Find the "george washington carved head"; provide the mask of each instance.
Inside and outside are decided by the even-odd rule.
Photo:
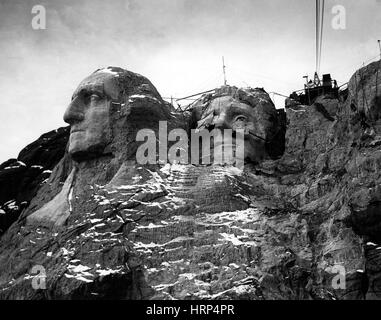
[[[140,128],[156,126],[158,121],[168,117],[168,109],[156,89],[148,79],[138,74],[117,67],[109,67],[96,71],[82,81],[74,92],[72,99],[64,115],[64,121],[71,125],[69,144],[69,152],[73,159],[78,162],[108,154],[133,153],[135,146],[133,142],[135,134]]]

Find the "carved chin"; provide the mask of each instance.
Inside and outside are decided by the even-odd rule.
[[[251,161],[249,162],[257,163],[261,161],[262,161],[265,156],[265,150],[264,143],[262,142],[256,142],[250,141],[250,142],[246,140],[245,143],[245,147],[244,154],[245,159]]]
[[[96,142],[77,139],[72,139],[71,137],[69,147],[69,153],[74,161],[79,162],[95,158],[100,157],[104,154],[106,143],[103,141]]]

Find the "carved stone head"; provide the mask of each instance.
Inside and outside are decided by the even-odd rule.
[[[75,161],[79,162],[104,155],[124,152],[123,148],[133,148],[134,133],[140,128],[149,127],[160,119],[165,119],[169,111],[156,89],[145,77],[120,68],[109,67],[96,71],[81,82],[75,91],[71,101],[64,115],[64,121],[71,125],[69,144],[69,153]]]
[[[244,130],[244,158],[252,162],[260,162],[266,155],[266,143],[272,138],[275,128],[277,115],[275,107],[267,93],[261,89],[253,89],[249,88],[241,89],[235,87],[225,86],[216,90],[216,92],[205,97],[201,101],[193,110],[194,116],[197,122],[197,129],[201,130],[205,128],[211,130],[217,128],[221,130],[228,129],[233,129],[233,144],[234,142],[234,132],[238,129]],[[222,150],[214,150],[214,152],[224,152]]]

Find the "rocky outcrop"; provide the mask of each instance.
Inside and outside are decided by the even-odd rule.
[[[367,66],[360,69],[353,75],[348,84],[349,94],[349,102],[351,111],[362,117],[362,120],[372,122],[376,122],[380,119],[381,115],[379,106],[381,102],[380,103],[381,86],[379,73],[381,72],[380,67],[381,61],[371,63]]]
[[[380,203],[381,130],[378,119],[379,101],[379,63],[374,63],[356,72],[349,83],[348,98],[343,100],[320,96],[312,106],[292,105],[284,113],[274,111],[266,92],[260,89],[243,89],[224,87],[196,102],[192,113],[178,114],[159,101],[140,97],[137,101],[149,111],[156,107],[167,108],[167,115],[174,127],[181,126],[187,130],[200,126],[205,111],[216,101],[244,101],[254,109],[260,122],[255,133],[267,138],[278,135],[273,147],[268,147],[267,156],[259,163],[248,163],[242,170],[229,165],[184,165],[176,164],[138,165],[134,160],[109,155],[74,165],[67,153],[62,153],[49,178],[42,186],[19,218],[0,239],[0,298],[5,299],[271,299],[380,299],[381,282]],[[44,270],[46,288],[33,288],[37,267]],[[51,218],[56,214],[51,205],[65,214],[63,223],[53,224],[41,217]],[[144,118],[138,117],[138,122],[144,123]],[[118,130],[127,130],[121,125]],[[38,219],[31,218],[37,213]]]
[[[46,183],[53,169],[63,157],[68,140],[70,128],[66,127],[51,131],[45,134],[22,150],[16,159],[11,159],[0,165],[0,235],[14,222],[17,220],[22,210],[27,207],[41,186]]]
[[[349,96],[345,103],[322,97],[310,107],[291,108],[287,110],[288,124],[286,136],[286,152],[278,167],[281,172],[295,172],[292,190],[295,205],[310,216],[311,234],[314,240],[321,248],[320,264],[329,265],[329,260],[344,266],[350,287],[343,294],[343,298],[379,298],[379,288],[377,272],[377,249],[380,242],[379,215],[380,180],[379,169],[381,151],[379,141],[381,132],[375,110],[379,110],[381,106],[378,102],[378,86],[376,78],[380,64],[376,62],[356,72],[349,82]],[[319,226],[315,225],[317,217],[319,221]],[[370,99],[364,105],[365,97]]]

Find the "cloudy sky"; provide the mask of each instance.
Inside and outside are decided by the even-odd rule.
[[[78,83],[97,68],[111,65],[123,67],[148,77],[164,97],[180,97],[222,85],[221,56],[225,57],[228,84],[239,86],[263,87],[269,92],[288,94],[292,91],[303,87],[303,74],[313,74],[315,66],[315,0],[309,0],[77,0],[0,0],[0,163],[11,157],[15,157],[22,148],[45,132],[64,125],[62,118],[65,109]],[[379,53],[377,39],[381,39],[381,0],[326,0],[324,38],[321,68],[321,73],[330,72],[339,83],[344,83],[363,62],[375,57]],[[40,4],[46,8],[47,21],[46,30],[33,30],[31,23],[33,17],[32,6]],[[339,4],[346,8],[346,30],[336,30],[332,28],[332,8]],[[275,98],[277,107],[283,107],[283,99]]]

